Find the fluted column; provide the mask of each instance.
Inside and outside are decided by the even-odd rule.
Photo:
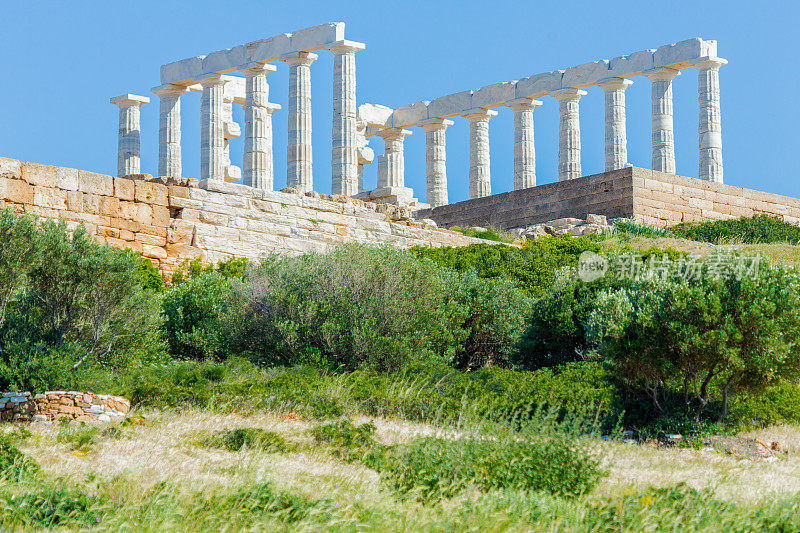
[[[140,133],[141,129],[140,118],[140,106],[150,101],[148,97],[131,94],[126,94],[111,99],[110,102],[119,106],[118,158],[118,176],[123,176],[141,173],[140,144]]]
[[[426,131],[427,193],[427,203],[434,207],[446,205],[448,201],[446,166],[446,129],[455,123],[451,120],[438,118],[425,119],[417,124]]]
[[[508,101],[506,105],[511,108],[514,113],[514,126],[515,130],[514,141],[514,189],[519,190],[536,186],[534,127],[534,120],[533,113],[534,109],[542,105],[541,101],[523,98]]]
[[[602,80],[597,84],[605,90],[605,170],[609,171],[619,169],[628,166],[627,155],[626,114],[625,90],[634,83],[630,80],[614,77]]]
[[[201,165],[200,174],[201,180],[223,180],[225,173],[224,106],[224,89],[225,81],[218,75],[212,75],[199,81],[202,87],[201,106],[201,148],[200,153]]]
[[[659,68],[642,73],[652,81],[652,143],[653,147],[652,164],[652,170],[675,174],[676,169],[673,121],[673,111],[672,80],[681,73],[671,68]]]
[[[188,88],[170,84],[158,87],[151,90],[160,97],[159,144],[158,176],[182,176],[181,136],[181,112],[180,99],[183,94],[187,92]]]
[[[559,181],[563,181],[578,178],[582,176],[581,159],[581,145],[579,111],[579,101],[581,97],[587,95],[586,91],[574,88],[565,88],[550,93],[560,102],[559,156]]]
[[[295,52],[281,57],[289,66],[290,70],[289,77],[288,137],[287,154],[287,186],[295,187],[307,192],[313,190],[312,114],[311,93],[311,76],[310,65],[318,58],[317,54],[306,52]]]
[[[411,130],[395,128],[381,130],[376,134],[384,140],[385,146],[385,154],[379,157],[378,176],[377,187],[405,187],[404,180],[404,139],[411,134]]]
[[[245,119],[245,140],[242,184],[266,190],[273,190],[273,156],[272,113],[281,106],[269,103],[269,86],[267,80],[267,74],[276,70],[275,65],[255,63],[246,66],[242,71],[246,78]]]
[[[358,194],[358,150],[356,136],[357,125],[356,74],[355,53],[365,48],[364,44],[344,40],[333,44],[329,49],[334,55],[334,89],[332,155],[332,193],[350,196]]]
[[[470,200],[491,195],[490,149],[489,134],[489,120],[499,113],[490,109],[475,109],[465,112],[463,116],[470,122],[470,163],[469,178]]]
[[[713,57],[694,63],[699,72],[699,148],[700,152],[699,161],[699,172],[698,176],[700,179],[723,183],[722,137],[719,74],[719,68],[728,63],[725,59]]]

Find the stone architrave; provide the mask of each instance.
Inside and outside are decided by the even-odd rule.
[[[463,115],[470,123],[470,164],[469,177],[470,199],[491,196],[490,146],[489,129],[489,120],[498,115],[496,110],[479,108],[466,111]]]
[[[698,177],[704,180],[723,183],[722,135],[720,96],[719,77],[719,69],[727,63],[725,59],[714,57],[707,57],[692,64],[699,70],[699,148],[700,152]]]
[[[436,118],[421,120],[417,125],[425,129],[426,137],[427,203],[433,207],[444,205],[448,203],[446,164],[446,129],[454,124],[452,120]]]
[[[519,190],[536,186],[534,128],[534,118],[533,113],[536,108],[542,105],[542,101],[525,98],[510,100],[506,104],[514,113],[514,189]]]
[[[581,97],[587,95],[586,91],[575,88],[565,88],[550,93],[560,102],[559,156],[559,181],[574,179],[581,177],[582,173],[581,162],[581,145],[579,111],[579,101]]]
[[[317,54],[306,52],[296,52],[282,56],[281,60],[287,63],[290,69],[289,78],[288,135],[287,154],[287,186],[297,188],[305,192],[313,190],[312,112],[311,91],[311,76],[310,65],[318,58]]]
[[[118,177],[141,173],[140,142],[141,125],[140,120],[140,107],[151,100],[147,97],[131,94],[126,94],[110,99],[111,103],[119,106],[118,166]]]
[[[269,86],[267,80],[268,73],[276,71],[276,66],[268,64],[256,63],[248,66],[242,70],[246,77],[245,130],[245,141],[243,171],[243,184],[265,190],[273,190],[273,153],[272,114],[281,106],[269,103]]]
[[[225,145],[224,132],[225,128],[224,111],[224,90],[225,80],[219,75],[211,75],[198,81],[202,87],[201,106],[201,144],[200,157],[201,161],[200,170],[201,180],[223,180],[225,175]]]
[[[619,169],[628,166],[627,155],[626,113],[625,90],[634,83],[630,80],[616,77],[603,79],[598,84],[605,92],[605,170],[609,171]]]
[[[681,73],[677,70],[666,68],[657,68],[642,73],[652,81],[652,144],[653,148],[652,161],[652,170],[675,174],[676,170],[673,119],[673,99],[672,80]]]
[[[411,134],[411,130],[395,128],[388,128],[378,132],[377,135],[383,139],[385,144],[385,155],[379,156],[378,177],[377,187],[405,187],[404,180],[404,139]]]
[[[188,91],[186,87],[170,84],[151,89],[160,99],[159,144],[159,155],[158,170],[159,176],[167,176],[180,177],[182,173],[181,126],[181,112],[180,97]]]
[[[356,52],[365,48],[365,44],[345,40],[330,44],[328,48],[334,55],[334,89],[332,155],[332,193],[350,196],[358,193],[358,159],[357,134],[356,68],[355,57]]]

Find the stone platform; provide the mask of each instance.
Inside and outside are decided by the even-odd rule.
[[[627,167],[622,169],[459,202],[419,211],[413,215],[417,218],[430,218],[443,227],[487,226],[505,230],[509,230],[569,217],[585,218],[590,214],[604,215],[609,218],[633,218],[638,222],[659,227],[668,227],[679,223],[711,219],[735,218],[763,213],[780,217],[785,221],[795,224],[800,223],[800,199],[635,167]]]

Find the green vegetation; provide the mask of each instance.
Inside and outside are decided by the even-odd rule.
[[[751,244],[774,243],[783,243],[796,244],[800,243],[800,228],[796,225],[786,222],[779,218],[771,215],[762,214],[751,217],[743,217],[735,219],[695,222],[678,224],[669,230],[670,235],[703,242],[720,243],[747,243]]]
[[[290,449],[282,435],[273,431],[269,431],[259,428],[236,428],[238,429],[222,430],[214,433],[206,438],[201,440],[202,444],[209,447],[224,449],[230,451],[239,451],[243,449],[256,449],[267,452],[274,453],[284,452]]]
[[[460,233],[466,236],[470,237],[499,242],[513,242],[514,239],[508,235],[503,234],[496,230],[491,228],[480,229],[476,228],[469,228],[453,227],[449,230]]]
[[[633,220],[627,219],[625,220],[619,220],[614,223],[614,232],[634,236],[655,237],[664,237],[668,235],[668,230],[664,229],[637,223]]]

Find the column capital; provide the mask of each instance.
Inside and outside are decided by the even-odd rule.
[[[262,74],[266,74],[277,71],[277,66],[268,63],[264,63],[254,62],[255,63],[250,63],[243,66],[238,69],[241,72],[247,77],[256,76]]]
[[[381,137],[386,141],[393,140],[401,140],[408,136],[412,134],[412,130],[397,128],[386,128],[380,130],[375,133],[375,135]]]
[[[498,115],[498,112],[492,109],[476,108],[472,109],[467,109],[460,114],[470,122],[474,122],[487,121],[494,117]]]
[[[293,52],[281,55],[279,59],[285,62],[291,66],[308,66],[318,59],[318,55],[311,52],[297,51],[299,52]]]
[[[556,90],[551,92],[550,95],[557,99],[559,102],[566,101],[578,101],[582,97],[588,94],[588,92],[584,90],[573,87],[569,87]]]
[[[695,67],[701,70],[706,69],[718,69],[728,63],[728,61],[722,58],[709,56],[705,56],[689,62],[689,66]]]
[[[608,77],[610,78],[605,78],[598,81],[597,85],[602,88],[606,91],[613,90],[625,90],[633,84],[633,81],[628,79],[616,77]]]
[[[680,74],[681,71],[666,67],[662,67],[644,71],[642,74],[647,77],[653,82],[660,81],[670,81]]]
[[[427,131],[433,131],[441,129],[445,129],[450,126],[454,125],[454,121],[448,119],[440,118],[428,118],[418,122],[417,125]]]
[[[542,101],[528,98],[516,98],[518,99],[510,100],[504,104],[516,112],[530,109],[532,110],[544,104]]]
[[[149,97],[142,96],[133,94],[124,94],[110,99],[110,103],[120,106],[120,108],[134,107],[138,107],[142,105],[150,102]]]
[[[156,87],[154,87],[150,90],[161,98],[163,98],[166,96],[180,96],[185,93],[189,91],[188,87],[172,84],[167,84]]]
[[[325,48],[336,55],[353,54],[358,51],[365,50],[366,44],[348,40],[342,40],[331,43]]]
[[[225,79],[223,75],[214,73],[210,74],[203,74],[196,78],[197,83],[198,83],[203,87],[221,85],[223,85],[230,80]]]
[[[267,113],[271,114],[281,109],[283,107],[279,104],[270,102],[261,106]]]

